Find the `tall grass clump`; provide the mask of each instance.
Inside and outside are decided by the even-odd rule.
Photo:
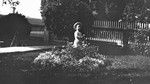
[[[94,46],[88,46],[87,44],[83,44],[80,46],[76,48],[75,49],[72,45],[72,43],[68,43],[66,47],[64,48],[55,48],[50,51],[48,51],[44,53],[40,53],[39,56],[38,56],[34,59],[34,63],[39,66],[43,68],[51,68],[49,69],[60,67],[58,68],[64,71],[79,72],[85,72],[97,70],[101,69],[106,65],[105,63],[106,61],[104,56],[98,53],[98,47]]]

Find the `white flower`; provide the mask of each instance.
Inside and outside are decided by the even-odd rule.
[[[83,59],[79,59],[79,63],[82,63],[83,61]]]

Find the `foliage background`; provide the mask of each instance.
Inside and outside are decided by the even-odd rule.
[[[87,3],[80,0],[59,0],[55,1],[49,0],[42,0],[41,7],[42,12],[41,13],[42,16],[44,21],[47,28],[51,35],[53,33],[55,35],[59,37],[67,36],[71,42],[72,41],[73,41],[74,38],[73,37],[74,28],[73,30],[73,24],[78,21],[84,24],[83,25],[83,26],[81,30],[84,33],[82,34],[86,34],[90,29],[93,23],[93,17],[91,9]]]

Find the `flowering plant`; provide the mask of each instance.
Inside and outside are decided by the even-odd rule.
[[[57,65],[61,66],[62,69],[66,71],[66,70],[69,71],[75,71],[73,70],[83,72],[91,71],[95,69],[100,68],[100,64],[101,65],[103,66],[105,63],[105,58],[104,56],[99,54],[98,51],[98,47],[96,46],[88,46],[87,44],[83,44],[80,46],[76,48],[75,49],[72,45],[72,43],[68,43],[65,48],[62,49],[58,48],[54,49],[50,51],[44,52],[46,53],[42,53],[37,57],[35,58],[34,63],[45,67],[57,67]]]

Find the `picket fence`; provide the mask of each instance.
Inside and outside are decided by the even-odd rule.
[[[135,30],[140,29],[145,30],[150,29],[150,24],[148,23],[138,23],[140,22],[134,23],[125,22],[111,21],[94,21],[93,27],[99,27],[108,28],[112,28],[125,29],[127,28]]]
[[[141,30],[145,30],[146,31],[150,29],[150,24],[146,23],[131,23],[125,22],[109,21],[94,21],[92,32],[94,33],[94,36],[93,36],[86,38],[89,40],[101,41],[110,42],[114,42],[118,44],[116,45],[120,45],[123,46],[123,39],[126,37],[122,34],[124,33],[123,31],[127,29],[134,31],[136,31],[136,32]],[[131,35],[133,36],[133,35],[137,33],[134,32],[133,31]]]

